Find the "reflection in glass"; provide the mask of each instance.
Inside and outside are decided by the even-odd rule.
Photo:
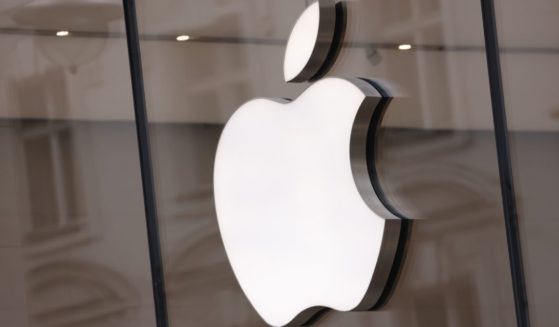
[[[127,55],[120,1],[99,0],[67,1],[55,0],[33,1],[2,1],[0,17],[0,175],[0,319],[0,326],[155,326],[140,176]],[[69,35],[57,36],[60,30],[67,30]]]
[[[213,199],[212,178],[213,154],[223,125],[211,124],[156,123],[151,125],[152,146],[154,150],[154,168],[159,186],[158,199],[160,224],[162,228],[167,298],[170,325],[175,326],[189,325],[230,326],[262,325],[261,320],[253,311],[240,289],[227,260],[217,226]],[[217,314],[207,314],[210,309]]]
[[[377,79],[395,95],[386,115],[380,140],[381,152],[377,161],[381,174],[380,179],[390,201],[407,216],[415,219],[405,263],[397,286],[389,303],[378,311],[359,313],[328,313],[317,324],[327,326],[367,326],[373,324],[387,326],[509,326],[514,324],[514,310],[502,212],[480,10],[479,3],[453,0],[411,2],[399,1],[360,0],[348,4],[348,32],[345,45],[331,74],[342,77],[364,77]],[[244,102],[255,97],[297,97],[308,85],[288,85],[282,81],[283,50],[291,27],[308,1],[283,2],[254,0],[232,1],[172,1],[137,1],[140,33],[150,37],[141,42],[149,119],[151,123],[156,189],[164,251],[170,319],[173,327],[189,323],[230,326],[257,326],[263,324],[246,300],[230,271],[217,230],[211,189],[213,158],[220,131],[227,118]],[[189,34],[190,40],[177,43],[176,35]],[[177,265],[177,253],[191,247]],[[410,50],[398,50],[400,44],[411,44]],[[201,241],[210,229],[215,235]]]
[[[497,28],[499,36],[505,107],[508,123],[511,156],[520,234],[528,300],[528,309],[531,326],[552,326],[558,323],[555,301],[559,295],[559,283],[554,281],[559,274],[559,263],[556,257],[556,250],[559,246],[559,221],[557,217],[557,195],[559,191],[559,156],[557,151],[559,144],[559,95],[557,91],[559,80],[559,33],[558,24],[559,2],[550,0],[543,0],[531,2],[495,0]]]

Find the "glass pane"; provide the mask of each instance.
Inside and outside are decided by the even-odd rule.
[[[516,189],[516,198],[528,298],[528,307],[532,326],[549,326],[557,324],[556,308],[553,304],[559,294],[559,284],[554,281],[559,274],[559,264],[555,255],[559,246],[556,196],[559,192],[559,155],[557,151],[559,144],[559,95],[556,90],[559,80],[559,7],[558,1],[542,0],[528,2],[495,0],[498,31],[501,49],[502,74],[504,89],[505,105],[508,121],[514,181]]]
[[[0,326],[154,326],[155,322],[138,155],[122,7],[121,2],[109,0],[46,1],[2,0],[0,6],[0,173]]]
[[[423,1],[388,1],[362,0],[348,2],[348,27],[345,46],[329,75],[343,77],[364,77],[377,79],[396,94],[383,121],[378,162],[381,183],[390,201],[400,212],[415,220],[399,281],[388,304],[380,310],[362,313],[328,313],[317,323],[327,326],[380,324],[384,326],[512,326],[515,320],[500,193],[480,8],[479,3],[455,0]],[[245,298],[230,269],[219,234],[212,195],[212,169],[217,142],[225,122],[242,103],[256,97],[295,98],[310,84],[285,84],[282,69],[284,47],[292,25],[309,1],[216,0],[204,1],[137,1],[147,99],[151,131],[159,215],[163,242],[170,321],[172,326],[194,325],[257,326],[263,323]],[[398,50],[398,44],[411,44],[411,51]]]

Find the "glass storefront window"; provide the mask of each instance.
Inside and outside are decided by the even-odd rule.
[[[151,326],[155,324],[138,154],[122,6],[119,1],[55,1],[9,1],[0,2],[0,182],[0,326]]]
[[[344,46],[330,75],[342,77],[363,77],[376,79],[395,94],[383,124],[379,162],[381,183],[389,199],[400,212],[414,220],[407,253],[398,284],[388,305],[377,311],[361,313],[328,313],[318,321],[319,325],[368,325],[372,323],[393,326],[510,326],[515,320],[495,148],[480,6],[476,3],[448,0],[416,3],[405,1],[358,1],[348,3],[348,28]],[[246,300],[229,267],[217,226],[212,195],[212,175],[214,155],[221,129],[234,110],[251,98],[262,97],[296,98],[309,84],[285,84],[282,69],[284,47],[292,25],[306,5],[306,1],[244,1],[175,2],[154,3],[149,1],[137,1],[147,105],[150,127],[157,199],[162,237],[170,326],[195,324],[252,326],[263,323]],[[177,41],[178,35],[189,35],[188,41]],[[411,50],[399,50],[401,44],[411,44]]]
[[[265,325],[241,289],[228,261],[218,227],[214,200],[213,171],[217,144],[226,122],[240,105],[254,98],[296,99],[311,83],[284,83],[283,68],[285,46],[294,22],[313,0],[274,1],[270,0],[1,0],[0,5],[0,280],[0,326],[163,326],[167,318],[170,326],[258,326]],[[320,326],[524,326],[517,321],[519,310],[528,312],[531,326],[556,325],[553,300],[559,289],[552,279],[559,271],[553,255],[559,227],[554,218],[553,196],[559,189],[556,154],[558,107],[554,89],[558,38],[557,4],[547,0],[532,2],[493,0],[471,1],[449,0],[345,0],[346,27],[341,50],[326,77],[371,79],[391,95],[375,144],[378,181],[387,202],[410,222],[403,262],[388,301],[372,311],[344,313],[326,310],[313,322]],[[499,48],[487,49],[489,12],[495,1]],[[511,250],[510,238],[517,215],[522,258]],[[494,130],[493,115],[501,109],[508,118],[508,131]],[[151,291],[159,286],[158,255],[162,254],[165,294]],[[506,187],[503,160],[512,166],[514,189]],[[514,285],[525,283],[528,305],[524,306]],[[496,142],[496,135],[509,137],[511,158],[502,155],[507,142]],[[497,50],[502,69],[486,63]],[[140,118],[144,99],[149,120],[146,127]],[[130,71],[130,65],[140,64],[134,50],[141,54],[141,70]],[[510,194],[513,203],[503,209],[503,194]],[[524,270],[525,280],[514,278],[515,269]],[[139,29],[139,46],[128,32]],[[166,308],[167,317],[157,316],[156,309]],[[137,23],[129,17],[132,10],[137,14]],[[157,207],[155,218],[149,210]]]
[[[507,1],[495,0],[496,17],[500,46],[500,54],[505,107],[507,116],[511,151],[511,158],[518,214],[519,234],[521,244],[530,323],[534,326],[551,326],[557,324],[554,302],[559,292],[559,285],[553,281],[559,273],[559,265],[555,257],[555,250],[559,245],[557,234],[559,230],[559,223],[556,218],[556,207],[554,198],[559,190],[559,175],[557,171],[559,160],[556,149],[559,144],[558,132],[559,128],[559,97],[555,91],[558,80],[559,61],[557,45],[559,40],[559,33],[557,15],[559,2],[543,0],[527,3],[520,1]]]

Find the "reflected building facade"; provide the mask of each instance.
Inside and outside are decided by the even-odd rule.
[[[138,138],[123,6],[119,0],[8,0],[0,5],[0,214],[0,326],[156,326],[155,302],[145,209]],[[479,3],[454,0],[361,0],[348,3],[346,38],[338,60],[328,75],[343,77],[358,76],[380,80],[395,93],[380,130],[377,163],[380,183],[392,205],[414,221],[397,284],[386,306],[369,312],[328,312],[315,322],[318,326],[513,326],[518,323],[507,242],[507,230],[493,117],[493,109],[483,23],[483,10]],[[213,196],[213,161],[221,130],[232,112],[251,97],[296,98],[308,85],[283,83],[282,67],[284,46],[294,20],[311,1],[135,0],[140,47],[156,202],[168,326],[260,326],[264,324],[243,294],[228,263],[218,229]],[[502,64],[502,80],[521,242],[530,322],[533,326],[556,326],[553,302],[559,291],[553,279],[559,272],[553,250],[559,245],[553,198],[559,188],[557,145],[557,98],[554,90],[558,56],[557,2],[542,0],[535,3],[494,1]],[[188,41],[177,42],[176,35],[190,35]],[[401,44],[411,44],[411,50],[399,50]],[[55,36],[61,30],[69,31],[68,36]]]

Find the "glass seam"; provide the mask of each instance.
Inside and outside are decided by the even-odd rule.
[[[519,232],[517,207],[513,179],[509,140],[502,81],[498,37],[494,4],[493,0],[481,0],[481,6],[487,65],[491,98],[492,111],[500,181],[501,194],[504,214],[508,252],[515,307],[516,319],[518,327],[526,327],[530,326],[529,319],[527,295]]]
[[[135,121],[138,144],[145,213],[152,284],[156,322],[157,327],[168,327],[168,322],[164,278],[163,259],[157,220],[157,212],[150,147],[149,129],[147,116],[141,57],[141,53],[137,20],[135,0],[123,0],[123,7],[125,19],[126,35],[130,69]]]

